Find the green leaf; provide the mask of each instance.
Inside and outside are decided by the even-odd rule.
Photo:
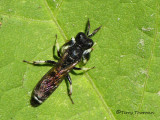
[[[159,8],[159,1],[157,0],[102,0],[43,0],[11,0],[1,0],[0,3],[0,83],[0,120],[8,120],[12,119],[17,120],[52,120],[67,119],[76,120],[74,119],[100,120],[104,119],[111,120],[151,120],[160,118],[160,86],[159,82],[160,76],[160,44],[159,29],[160,25]],[[50,68],[49,66],[35,66],[21,62],[25,59],[30,61],[37,60],[52,60],[53,58],[52,47],[54,43],[56,33],[58,36],[58,42],[62,45],[68,40],[79,32],[84,32],[88,18],[90,19],[91,25],[91,31],[102,25],[101,29],[92,39],[97,43],[92,53],[91,58],[85,67],[91,67],[95,66],[96,68],[80,75],[70,74],[73,82],[73,92],[72,97],[75,104],[72,104],[67,94],[67,88],[64,80],[59,87],[41,106],[34,108],[30,105],[30,99],[31,93],[36,84],[41,78]]]

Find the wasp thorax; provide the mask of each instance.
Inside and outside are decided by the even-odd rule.
[[[76,37],[75,39],[77,44],[79,44],[82,48],[86,50],[87,49],[91,48],[93,45],[93,40],[87,37],[83,32],[79,32]]]

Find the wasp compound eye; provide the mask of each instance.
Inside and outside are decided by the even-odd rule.
[[[76,42],[80,42],[80,41],[88,39],[87,38],[87,37],[83,32],[79,32],[76,37],[75,40],[76,38]]]
[[[85,45],[86,49],[88,49],[92,47],[93,45],[94,44],[92,39],[87,39],[87,41]]]

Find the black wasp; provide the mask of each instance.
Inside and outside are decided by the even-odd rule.
[[[73,38],[68,42],[64,44],[60,50],[59,51],[59,46],[57,42],[57,35],[56,38],[56,44],[58,57],[61,58],[56,62],[51,60],[41,61],[35,61],[31,62],[24,60],[24,62],[30,63],[35,65],[38,64],[45,63],[53,65],[53,66],[42,78],[38,83],[34,89],[32,93],[31,100],[31,105],[35,107],[38,106],[46,100],[56,89],[63,80],[65,78],[69,81],[70,85],[70,91],[69,93],[71,96],[72,92],[72,82],[69,73],[72,69],[77,70],[84,70],[86,71],[95,67],[89,68],[80,68],[74,67],[80,62],[86,64],[90,57],[90,52],[92,51],[92,47],[94,44],[93,40],[90,38],[94,35],[100,30],[101,26],[94,30],[93,33],[89,34],[90,27],[90,23],[88,19],[88,21],[85,33],[81,32],[80,32],[76,35],[75,39]]]

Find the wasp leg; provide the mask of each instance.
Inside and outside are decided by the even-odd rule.
[[[33,65],[38,64],[42,64],[47,63],[52,64],[56,64],[56,62],[51,60],[41,61],[34,61],[32,62],[24,60],[22,61],[30,64],[35,64]]]
[[[92,33],[88,35],[88,37],[92,37],[93,36],[100,30],[101,26],[99,27],[92,32]]]
[[[86,64],[90,57],[90,52],[92,52],[93,48],[92,48],[85,50],[82,56],[82,63],[85,64]]]
[[[88,18],[87,26],[85,32],[85,33],[88,37],[89,34],[90,28],[90,22]]]
[[[72,95],[72,81],[70,76],[69,73],[66,77],[70,84],[70,88],[69,95]]]
[[[74,104],[74,103],[71,97],[72,93],[72,81],[70,76],[69,73],[66,77],[70,84],[70,87],[69,96],[71,100],[72,104]]]
[[[71,40],[63,45],[61,49],[61,53],[64,53],[66,49],[70,48],[71,47],[75,44],[75,38],[71,38]]]
[[[73,105],[74,103],[74,102],[72,98],[71,99],[72,91],[72,83],[70,75],[68,74],[66,77],[66,78],[69,82],[70,86],[70,90],[68,92],[70,99]]]
[[[94,49],[92,48],[85,50],[82,56],[82,63],[85,64],[86,64],[90,57],[90,52]],[[96,67],[87,68],[83,67],[81,68],[73,67],[74,70],[82,70],[87,71],[94,68]]]
[[[57,41],[57,33],[56,35],[56,43],[57,53],[58,57],[60,57],[61,59],[60,49],[59,45]]]
[[[83,67],[81,68],[75,67],[72,69],[77,70],[82,70],[87,71],[94,68],[96,67],[87,68]]]

